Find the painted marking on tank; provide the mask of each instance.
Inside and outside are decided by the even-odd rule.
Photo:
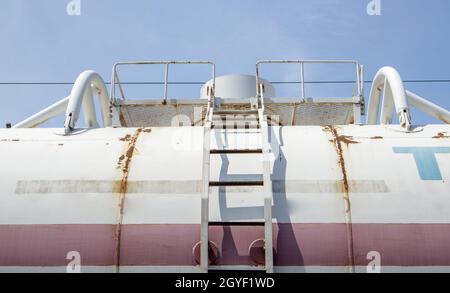
[[[95,180],[54,180],[50,181],[42,180],[37,180],[33,181],[17,181],[15,194],[21,195],[36,194],[116,194],[120,192],[121,181]],[[155,180],[156,181],[127,181],[127,194],[197,194],[202,192],[202,180],[196,180],[179,181],[171,180],[161,181]],[[332,180],[273,180],[273,192],[276,194],[286,193],[287,194],[324,194],[343,193],[342,181]],[[391,192],[384,180],[348,180],[348,186],[352,194],[370,194],[386,193]],[[227,187],[226,191],[232,193],[246,193],[259,191],[258,187]]]
[[[409,154],[413,155],[421,180],[428,181],[442,181],[443,179],[441,171],[438,163],[436,158],[436,154],[450,154],[450,147],[394,147],[393,149],[395,154]]]

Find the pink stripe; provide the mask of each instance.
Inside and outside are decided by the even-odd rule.
[[[356,265],[367,265],[368,262],[366,258],[368,252],[373,250],[377,251],[382,255],[382,264],[392,266],[450,266],[450,224],[354,224],[353,228]]]
[[[122,229],[121,254],[121,264],[126,266],[141,265],[195,265],[192,253],[193,248],[200,238],[200,225],[124,225]]]
[[[106,266],[114,264],[114,225],[0,225],[0,266],[64,266],[68,264],[66,256],[69,251],[79,251],[82,258],[82,265],[91,266]],[[382,265],[389,266],[450,266],[450,224],[353,224],[355,261],[357,265],[368,265],[367,252],[378,251],[382,256]],[[274,224],[275,264],[279,266],[344,266],[348,264],[346,224]],[[121,264],[126,266],[149,265],[195,265],[192,253],[193,246],[199,241],[200,225],[124,225],[122,230],[121,257]],[[248,254],[248,248],[253,241],[264,236],[263,227],[211,227],[210,237],[221,249],[221,256],[217,264],[224,265],[255,265]]]
[[[66,260],[67,253],[71,251],[77,251],[81,253],[83,265],[91,265],[106,266],[114,263],[114,226],[108,225],[4,225],[0,225],[0,266],[65,266],[70,262]]]

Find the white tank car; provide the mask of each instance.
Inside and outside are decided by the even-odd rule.
[[[123,88],[117,78],[117,67],[135,63],[117,63],[114,68],[112,89],[109,96],[102,80],[95,72],[85,72],[78,79],[70,96],[9,129],[0,129],[0,158],[4,166],[0,172],[0,272],[203,272],[232,270],[278,272],[450,272],[450,139],[449,112],[404,89],[399,74],[393,68],[382,68],[375,77],[365,124],[360,123],[364,109],[363,67],[354,61],[258,61],[256,76],[235,76],[215,77],[215,67],[210,62],[136,62],[142,65],[210,64],[213,68],[213,79],[202,88],[200,99],[170,99],[166,90],[164,100],[131,100],[116,97],[116,88],[123,94]],[[279,98],[270,82],[259,78],[259,67],[267,63],[326,64],[343,63],[357,65],[356,93],[348,98],[308,98],[303,88],[299,98]],[[409,107],[415,107],[446,122],[440,125],[414,126]],[[63,129],[33,128],[62,112],[67,113]],[[99,96],[104,126],[99,128],[93,102],[93,92]],[[83,108],[87,127],[76,128],[79,113]],[[164,86],[170,85],[167,75]]]

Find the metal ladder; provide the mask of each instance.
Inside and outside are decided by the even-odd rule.
[[[227,222],[221,223],[216,223],[210,222],[209,205],[210,191],[211,187],[244,186],[260,186],[263,188],[264,202],[264,222],[248,222],[239,223],[245,226],[264,226],[265,235],[264,239],[265,245],[265,264],[264,271],[267,273],[274,273],[273,254],[272,210],[273,196],[271,174],[271,162],[269,158],[271,154],[271,149],[269,139],[269,131],[267,115],[265,114],[264,103],[263,88],[261,84],[261,93],[255,103],[251,104],[250,110],[231,110],[215,111],[214,95],[210,95],[210,102],[208,106],[204,129],[203,162],[203,190],[201,204],[201,232],[200,255],[200,268],[203,273],[209,272],[209,253],[211,248],[209,240],[209,226],[225,226],[231,224]],[[263,168],[262,181],[210,181],[211,163],[211,156],[220,154],[259,154],[263,156]],[[211,131],[218,128],[227,129],[243,129],[256,128],[260,130],[261,149],[252,150],[248,149],[227,150],[223,149],[211,150]],[[236,122],[229,123],[225,117],[235,116],[239,115],[242,120],[236,126]],[[219,117],[219,121],[213,119]]]

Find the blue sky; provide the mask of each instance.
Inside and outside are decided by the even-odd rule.
[[[85,69],[97,70],[106,80],[110,79],[112,64],[117,61],[138,60],[212,60],[218,65],[218,75],[237,73],[254,74],[254,64],[259,59],[356,59],[366,66],[366,78],[371,79],[380,67],[390,65],[398,69],[404,79],[450,79],[450,0],[382,0],[382,16],[369,16],[366,12],[367,0],[203,0],[81,0],[81,16],[67,16],[66,7],[70,0],[2,0],[0,12],[0,82],[72,82]],[[0,127],[7,122],[15,123],[69,94],[71,86],[22,86],[0,85]],[[450,110],[450,83],[444,84],[408,84],[407,88],[445,107]],[[311,69],[309,80],[347,80],[345,73],[321,68]],[[279,80],[297,80],[296,67],[272,72],[270,77]],[[207,80],[206,70],[195,70],[189,74],[181,70],[177,80]],[[150,71],[143,76],[130,73],[124,79],[146,81],[158,75]],[[414,113],[415,123],[435,123],[433,119]],[[52,126],[62,126],[61,120],[48,124]],[[366,88],[366,99],[370,93]]]

